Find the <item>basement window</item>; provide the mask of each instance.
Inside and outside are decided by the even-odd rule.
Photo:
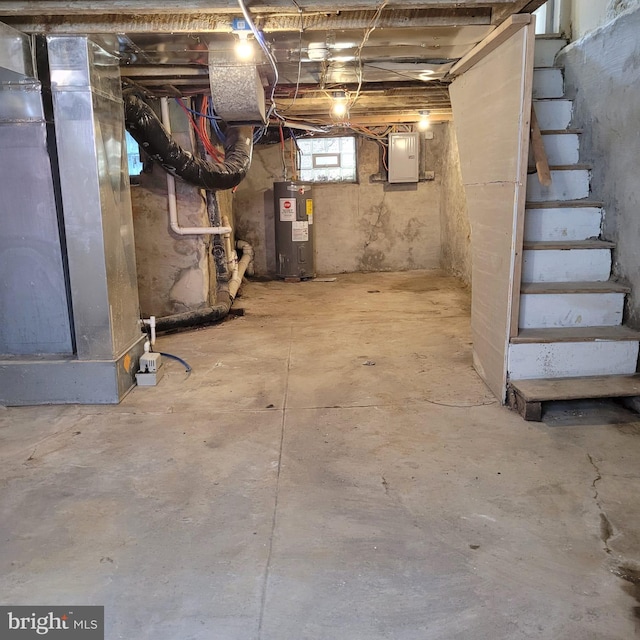
[[[356,155],[355,136],[342,136],[340,137],[312,138],[296,140],[300,150],[300,180],[308,182],[356,182],[357,175],[356,170]]]
[[[128,169],[130,177],[139,176],[143,169],[143,164],[140,157],[140,150],[138,144],[128,132],[126,132],[127,155],[128,161]]]

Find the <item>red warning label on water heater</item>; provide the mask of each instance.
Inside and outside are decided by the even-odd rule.
[[[280,198],[280,210],[279,214],[281,222],[292,222],[296,220],[296,200],[294,199]]]

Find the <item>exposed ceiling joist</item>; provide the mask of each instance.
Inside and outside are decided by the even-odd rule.
[[[24,16],[59,15],[72,16],[101,15],[122,13],[144,15],[203,13],[239,13],[238,3],[234,0],[191,0],[187,2],[180,0],[3,0],[0,4],[0,16]],[[393,4],[393,9],[405,9],[430,7],[445,9],[490,7],[496,12],[503,8],[508,9],[514,5],[514,0],[457,0],[402,0]],[[254,13],[287,10],[295,15],[297,12],[291,0],[253,0],[249,9]],[[328,0],[297,0],[297,4],[304,12],[331,12],[336,10],[336,3]],[[380,0],[341,0],[339,6],[340,10],[365,10],[379,7]],[[530,0],[523,0],[522,6],[529,4]]]
[[[130,34],[151,33],[230,33],[231,27],[229,15],[211,12],[203,13],[179,13],[139,15],[126,13],[76,16],[71,21],[67,15],[5,16],[5,21],[15,28],[26,33],[103,34],[124,33]],[[256,17],[256,23],[264,33],[297,32],[302,27],[304,33],[329,30],[366,29],[370,24],[375,12],[362,10],[325,13],[297,14],[284,13],[274,14],[262,14]],[[479,7],[473,9],[465,8],[449,9],[427,8],[383,11],[377,23],[377,28],[414,28],[442,26],[491,25],[491,8]],[[3,6],[0,2],[0,17]]]
[[[331,124],[331,91],[341,89],[353,97],[350,109],[350,120],[364,124],[415,122],[421,110],[430,110],[435,121],[451,118],[447,86],[449,70],[512,15],[537,9],[545,0],[388,0],[245,0],[258,29],[263,32],[278,69],[276,73],[258,48],[254,59],[267,95],[274,89],[278,109],[295,118]],[[234,47],[240,36],[232,30],[232,18],[241,16],[241,8],[236,0],[0,0],[0,20],[26,33],[84,35],[117,33],[122,75],[155,96],[189,96],[210,92],[209,66],[235,60]],[[277,75],[279,79],[276,88],[271,87]]]

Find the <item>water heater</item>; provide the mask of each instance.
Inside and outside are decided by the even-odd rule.
[[[283,278],[296,278],[305,279],[315,277],[314,218],[314,213],[311,184],[289,181],[274,183],[275,229],[276,264],[276,276]]]

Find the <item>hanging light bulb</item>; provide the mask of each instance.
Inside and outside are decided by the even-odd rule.
[[[417,126],[420,131],[425,131],[429,128],[431,124],[429,116],[430,112],[426,110],[419,111],[420,119],[417,124]]]
[[[245,61],[253,59],[254,51],[253,43],[248,38],[248,33],[243,31],[239,31],[238,36],[239,38],[234,47],[236,57],[240,60]]]
[[[345,116],[347,112],[347,96],[345,91],[342,90],[333,92],[333,97],[332,114],[336,117],[341,118]]]

